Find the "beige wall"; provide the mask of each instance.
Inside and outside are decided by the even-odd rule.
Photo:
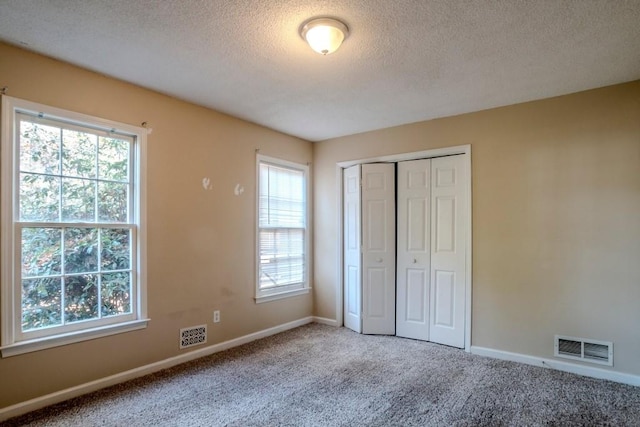
[[[314,302],[316,315],[329,318],[336,317],[335,299],[338,211],[337,201],[336,162],[465,144],[472,144],[473,301],[472,345],[542,357],[553,357],[553,334],[614,341],[615,370],[638,375],[640,371],[640,208],[640,81],[566,96],[403,126],[321,142],[314,145],[315,219],[315,265]]]
[[[312,295],[255,305],[254,301],[255,183],[255,149],[260,148],[262,154],[304,163],[312,161],[312,144],[228,116],[12,47],[0,43],[0,86],[8,86],[11,96],[135,125],[147,120],[154,129],[148,140],[148,311],[151,321],[147,329],[28,354],[0,359],[0,408],[184,353],[178,349],[179,328],[209,323],[209,345],[312,315]],[[221,310],[222,322],[215,325],[211,323],[213,308]],[[203,177],[210,177],[214,190],[205,191],[201,184]],[[234,188],[239,182],[246,190],[241,196],[234,196]]]

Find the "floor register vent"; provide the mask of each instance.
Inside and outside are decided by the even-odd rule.
[[[180,329],[180,349],[182,349],[206,343],[207,339],[207,324],[203,325],[195,326],[187,328]]]
[[[586,339],[556,335],[555,340],[554,352],[555,356],[565,358],[587,362],[613,366],[613,343],[609,342]]]

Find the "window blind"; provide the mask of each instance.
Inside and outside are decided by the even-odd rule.
[[[299,170],[269,163],[261,162],[260,167],[259,210],[259,266],[260,270],[259,289],[266,289],[304,283],[305,279],[306,202],[305,187],[305,173]]]

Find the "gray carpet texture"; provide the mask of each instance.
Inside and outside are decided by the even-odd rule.
[[[360,335],[346,329],[311,324],[86,395],[6,421],[7,426],[393,426],[640,426],[640,388],[547,369],[472,355],[460,350],[431,343],[393,337]]]

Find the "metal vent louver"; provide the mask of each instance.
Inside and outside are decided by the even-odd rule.
[[[576,360],[613,366],[613,343],[580,338],[561,336],[555,335],[555,356]]]
[[[558,339],[558,353],[561,355],[567,355],[572,356],[581,357],[582,347],[582,342],[580,341],[564,339]]]
[[[207,324],[186,328],[180,329],[180,349],[182,349],[206,343],[207,339]]]
[[[609,358],[609,346],[600,344],[596,344],[587,342],[584,342],[584,358],[596,361],[601,361],[608,362]]]

